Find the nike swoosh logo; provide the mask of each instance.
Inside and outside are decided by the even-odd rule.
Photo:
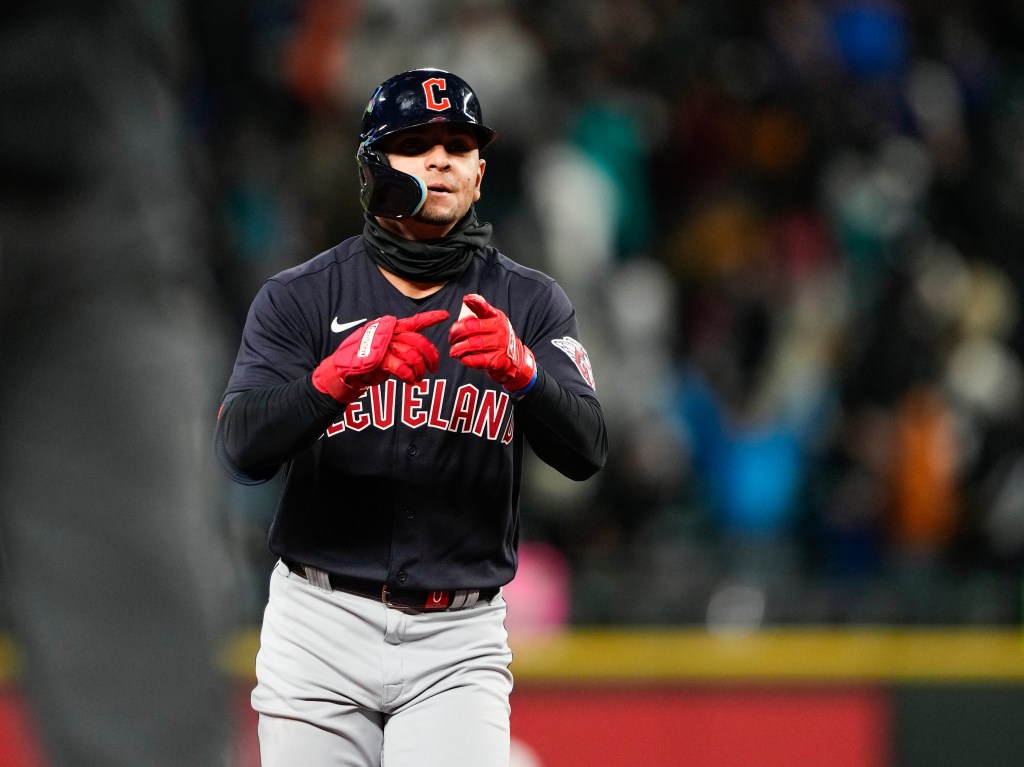
[[[332,332],[339,333],[359,325],[365,322],[367,318],[364,318],[344,323],[339,323],[338,318],[336,317],[332,320],[331,327]]]

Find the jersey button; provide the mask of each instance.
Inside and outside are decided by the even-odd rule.
[[[397,578],[400,583],[404,583],[407,580],[408,576],[407,572],[403,571],[399,571],[397,574]]]
[[[409,456],[415,456],[418,452],[418,447],[414,444],[410,444],[407,448],[407,452]]]

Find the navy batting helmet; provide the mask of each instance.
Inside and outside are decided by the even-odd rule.
[[[385,154],[373,148],[375,142],[398,131],[438,122],[456,123],[468,126],[475,132],[480,150],[495,139],[496,132],[483,124],[479,101],[474,91],[462,78],[440,69],[417,69],[395,75],[377,87],[367,106],[361,122],[360,143],[357,153],[360,182],[360,199],[364,209],[374,215],[396,219],[411,217],[420,210],[427,196],[426,187],[419,178],[396,170],[390,166]]]

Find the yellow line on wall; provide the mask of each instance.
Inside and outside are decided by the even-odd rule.
[[[14,642],[6,635],[0,634],[0,684],[6,684],[18,675],[20,668],[20,659]]]
[[[1019,630],[905,630],[866,628],[862,629],[769,629],[752,633],[714,634],[698,630],[606,631],[584,630],[557,637],[513,645],[516,678],[539,681],[706,682],[724,681],[920,682],[1024,682],[1024,645]]]

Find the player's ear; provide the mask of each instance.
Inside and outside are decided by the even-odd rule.
[[[481,197],[481,186],[486,166],[486,160],[480,158],[478,169],[476,176],[476,180],[474,194],[474,202],[478,201]]]

